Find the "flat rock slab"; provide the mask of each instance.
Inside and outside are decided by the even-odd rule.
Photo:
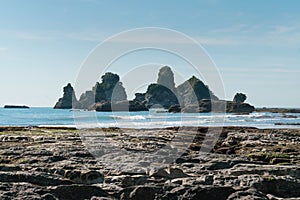
[[[165,199],[247,199],[251,198],[260,199],[300,198],[300,149],[300,130],[292,129],[262,129],[242,127],[224,127],[213,145],[209,150],[209,141],[213,141],[213,135],[207,127],[175,127],[163,129],[121,129],[115,128],[80,130],[66,128],[26,127],[0,127],[0,199]],[[114,153],[114,148],[122,149],[123,154]],[[208,149],[208,153],[199,152],[204,148]]]

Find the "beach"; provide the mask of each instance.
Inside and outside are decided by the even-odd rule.
[[[1,199],[167,199],[265,199],[300,198],[300,129],[261,129],[250,127],[204,127],[178,127],[145,129],[119,128],[76,129],[68,127],[60,128],[55,127],[15,126],[1,126],[0,131],[0,193]],[[116,149],[121,149],[122,154],[117,154]],[[134,164],[130,159],[136,159]],[[167,149],[169,143],[173,144]]]

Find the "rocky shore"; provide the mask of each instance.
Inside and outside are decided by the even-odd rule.
[[[221,133],[212,149],[208,148],[211,140],[206,138],[213,128],[201,127],[192,127],[157,129],[120,129],[116,128],[98,129],[93,129],[82,131],[70,128],[7,127],[0,127],[0,199],[67,199],[95,199],[188,199],[216,199],[220,200],[247,199],[300,199],[300,130],[290,129],[261,129],[242,127],[226,127],[222,129]],[[125,151],[133,153],[138,152],[155,152],[170,142],[179,133],[186,136],[192,133],[196,134],[182,155],[168,165],[161,168],[147,168],[147,160],[140,158],[135,164],[141,169],[124,168],[116,169],[95,158],[89,151],[85,143],[96,144],[97,138],[104,137],[114,142],[117,146]],[[210,149],[208,154],[199,153],[199,149]],[[106,149],[105,141],[100,149]],[[121,158],[120,162],[127,161]],[[108,156],[107,159],[114,159]]]

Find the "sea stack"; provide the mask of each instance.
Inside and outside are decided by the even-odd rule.
[[[59,99],[57,103],[55,104],[54,109],[71,109],[73,107],[73,103],[75,103],[77,102],[74,90],[70,83],[68,83],[63,89],[63,97]]]

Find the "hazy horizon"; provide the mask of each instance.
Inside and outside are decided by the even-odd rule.
[[[0,43],[1,88],[0,106],[9,105],[27,105],[31,107],[53,107],[58,98],[62,97],[62,89],[69,82],[74,86],[82,63],[96,46],[110,36],[130,29],[146,27],[159,27],[176,30],[190,36],[202,45],[216,65],[224,84],[226,99],[231,100],[236,92],[244,92],[248,97],[247,102],[257,107],[284,107],[295,108],[300,107],[299,101],[300,95],[296,90],[300,83],[299,75],[300,71],[300,14],[298,10],[300,2],[294,1],[280,1],[264,2],[256,0],[247,2],[214,0],[210,1],[191,1],[187,2],[161,1],[142,2],[136,0],[127,2],[83,0],[69,1],[30,1],[3,1],[0,10],[0,35],[2,39]],[[169,55],[148,52],[141,54],[137,54],[115,63],[111,68],[113,72],[122,75],[126,74],[130,67],[145,63],[162,63],[178,69],[184,79],[188,78],[194,75],[187,64]],[[183,79],[175,77],[176,85],[182,83]],[[125,89],[132,89],[130,85],[124,82]],[[152,74],[153,82],[156,82],[157,74]]]

